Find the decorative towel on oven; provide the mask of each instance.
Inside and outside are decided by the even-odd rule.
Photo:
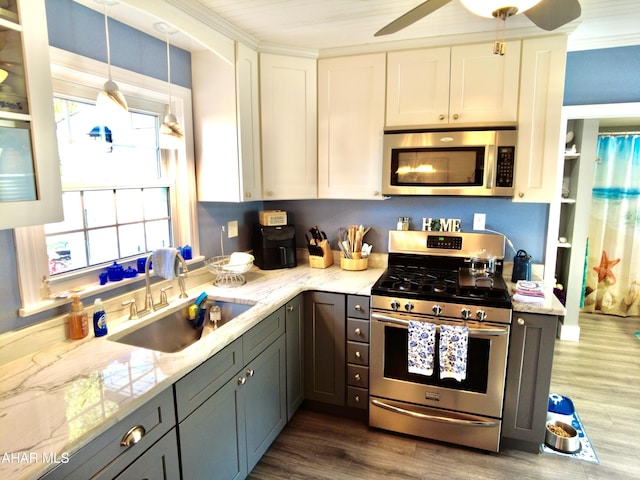
[[[409,321],[408,330],[408,372],[429,376],[433,374],[435,346],[435,336],[436,328],[435,324],[431,323],[416,321]]]
[[[468,326],[458,326],[440,325],[440,345],[439,350],[440,378],[453,378],[459,381],[465,380],[466,376],[468,349]]]

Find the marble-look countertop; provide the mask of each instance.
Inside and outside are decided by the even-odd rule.
[[[63,339],[0,365],[0,432],[0,478],[37,478],[55,466],[49,460],[68,457],[233,341],[274,311],[303,291],[318,290],[348,294],[370,295],[370,288],[384,270],[383,266],[362,271],[344,271],[337,264],[325,269],[314,269],[302,264],[292,269],[264,271],[253,267],[246,275],[246,285],[234,288],[214,287],[208,272],[200,275],[207,281],[188,289],[189,299],[172,299],[170,306],[137,320],[127,320],[126,309],[120,309],[117,318],[108,318],[109,336],[100,338],[88,337],[82,340]],[[252,308],[180,352],[162,353],[115,342],[110,337],[139,323],[147,323],[173,310],[184,307],[203,291],[217,299],[254,304]],[[513,303],[515,311],[561,315],[565,311],[552,294],[544,306]],[[36,325],[26,333],[12,333],[0,343],[0,348],[9,348],[12,340],[24,342],[39,336]]]

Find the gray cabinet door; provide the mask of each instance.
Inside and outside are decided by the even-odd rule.
[[[305,399],[341,406],[345,406],[345,400],[345,296],[341,294],[318,292],[307,292],[305,296],[305,323],[304,327],[305,347]]]
[[[178,425],[179,432],[182,472],[184,480],[218,479],[222,480],[241,479],[247,476],[244,401],[239,383],[239,377],[234,377]]]
[[[177,444],[175,429],[173,429],[125,470],[114,479],[117,480],[174,480],[180,478]]]
[[[502,446],[537,452],[540,444],[544,442],[550,383],[557,324],[557,317],[552,315],[524,314],[520,312],[514,312],[514,318],[512,322],[503,414]]]
[[[287,371],[287,420],[291,419],[296,411],[304,400],[304,369],[303,365],[304,357],[304,295],[299,295],[285,305],[286,324],[286,349]]]
[[[243,403],[245,408],[247,453],[247,467],[250,472],[287,423],[286,402],[286,344],[284,334],[246,366],[243,376],[247,379],[239,388],[244,399]]]

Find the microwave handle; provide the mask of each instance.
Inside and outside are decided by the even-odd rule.
[[[479,336],[481,335],[486,336],[502,336],[508,334],[508,328],[503,328],[498,327],[494,328],[469,328],[469,335],[472,336],[474,335]],[[376,313],[372,313],[371,316],[372,319],[377,320],[384,323],[391,323],[399,325],[408,327],[410,321]],[[439,330],[439,326],[437,324],[435,329]]]
[[[495,166],[497,159],[497,148],[494,144],[487,147],[488,153],[488,158],[486,161],[486,165],[489,167],[486,173],[487,177],[486,184],[486,188],[490,189],[494,189],[495,175]]]

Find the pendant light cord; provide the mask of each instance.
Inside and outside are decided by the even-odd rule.
[[[112,78],[111,71],[110,52],[110,48],[109,31],[108,24],[107,7],[106,2],[103,4],[104,8],[105,31],[106,33],[106,49],[107,53],[108,73],[108,78],[111,82]]]
[[[170,54],[170,50],[169,37],[167,32],[166,34],[166,38],[167,58],[167,70],[168,70],[167,74],[168,80],[167,78],[168,88],[168,101],[169,111],[171,111],[171,71]]]

